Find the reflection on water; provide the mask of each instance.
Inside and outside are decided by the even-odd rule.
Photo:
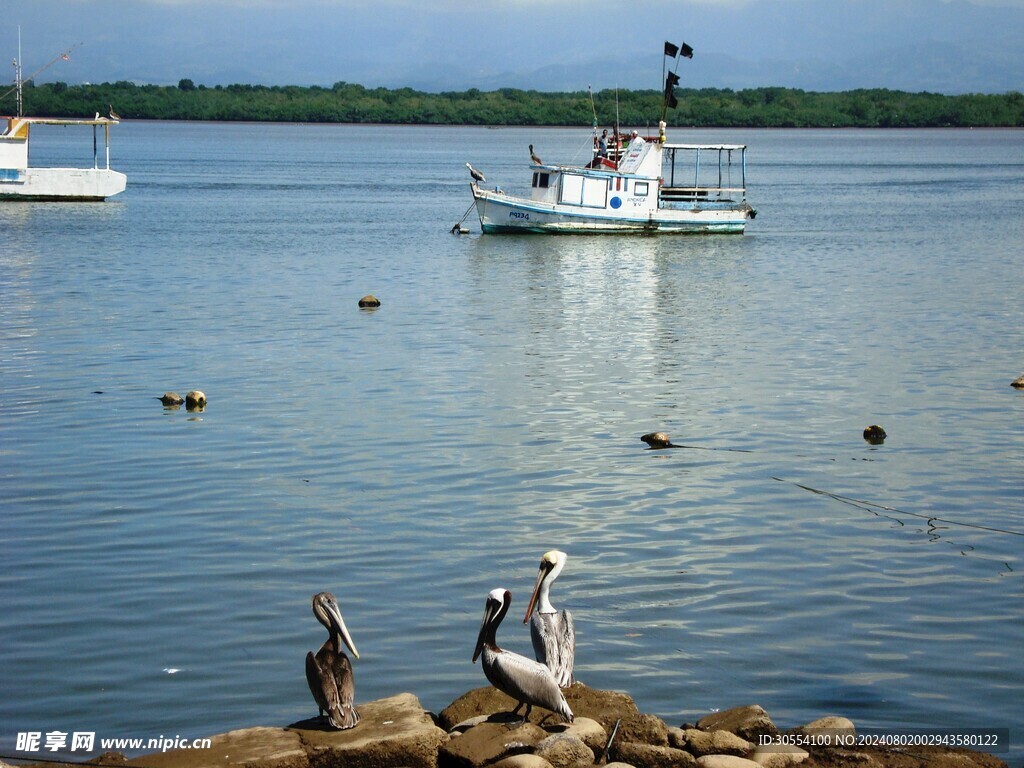
[[[313,711],[301,664],[323,636],[308,607],[311,593],[333,590],[362,656],[355,664],[358,702],[410,690],[434,711],[485,679],[470,659],[485,593],[503,585],[523,611],[540,553],[557,546],[571,556],[553,597],[576,616],[579,680],[632,693],[642,708],[677,724],[722,707],[759,702],[785,727],[835,712],[883,732],[1010,725],[1021,697],[1020,550],[1024,398],[1007,384],[1017,376],[1023,335],[1018,293],[1022,153],[1015,132],[695,132],[687,138],[750,143],[751,197],[760,214],[745,237],[452,237],[447,231],[469,203],[466,159],[503,185],[520,181],[527,142],[546,157],[572,156],[577,131],[124,124],[115,139],[113,165],[129,175],[128,191],[109,205],[0,206],[5,242],[0,251],[0,491],[8,503],[0,573],[4,750],[19,730],[93,730],[109,735],[197,734],[298,720]],[[156,397],[199,387],[210,399],[202,415],[163,409]],[[638,436],[662,429],[687,448],[649,451]],[[525,627],[503,626],[502,644],[528,653]],[[877,422],[890,434],[882,446],[867,445],[860,432]],[[377,312],[360,312],[355,302],[370,291],[383,300]],[[1008,165],[982,163],[994,147]],[[267,151],[286,140],[288,158]]]

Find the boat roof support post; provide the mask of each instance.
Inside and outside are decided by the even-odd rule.
[[[94,169],[98,168],[98,160],[97,139],[97,135],[96,126],[94,123],[93,128],[93,141],[94,159],[94,163],[93,167]]]
[[[109,172],[110,168],[110,160],[109,137],[109,124],[104,124],[105,142],[105,154],[106,168]]]
[[[700,148],[696,148],[696,153],[695,168],[694,187],[695,189],[699,187],[699,180],[700,158]]]

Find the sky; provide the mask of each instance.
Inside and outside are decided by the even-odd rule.
[[[642,3],[599,0],[179,0],[0,0],[0,56],[17,57],[20,26],[24,74],[28,75],[74,45],[69,61],[60,60],[39,75],[38,81],[176,83],[184,77],[208,86],[236,83],[330,86],[336,82],[437,91],[511,87],[546,91],[660,87],[663,41],[686,42],[695,49],[694,59],[679,62],[681,87],[741,87],[780,86],[829,91],[879,87],[948,93],[1024,91],[1024,0],[646,0]]]

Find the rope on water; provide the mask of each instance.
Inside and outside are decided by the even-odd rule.
[[[466,211],[462,217],[450,230],[452,234],[459,234],[463,233],[463,224],[477,204],[475,198],[474,201]]]
[[[776,476],[772,476],[773,480],[790,484],[815,494],[826,496],[841,502],[864,509],[876,509],[897,514],[915,517],[931,522],[939,522],[949,525],[1011,535],[1024,536],[1024,532],[947,519],[933,515],[912,512],[882,505],[872,502],[844,496],[824,490],[818,489]]]

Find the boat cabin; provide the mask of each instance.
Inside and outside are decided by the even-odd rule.
[[[577,206],[583,209],[619,209],[624,207],[645,210],[664,208],[692,207],[695,202],[731,205],[744,202],[746,189],[746,147],[742,145],[724,145],[669,144],[638,136],[625,148],[619,163],[597,157],[589,166],[533,165],[530,199],[539,203]]]

